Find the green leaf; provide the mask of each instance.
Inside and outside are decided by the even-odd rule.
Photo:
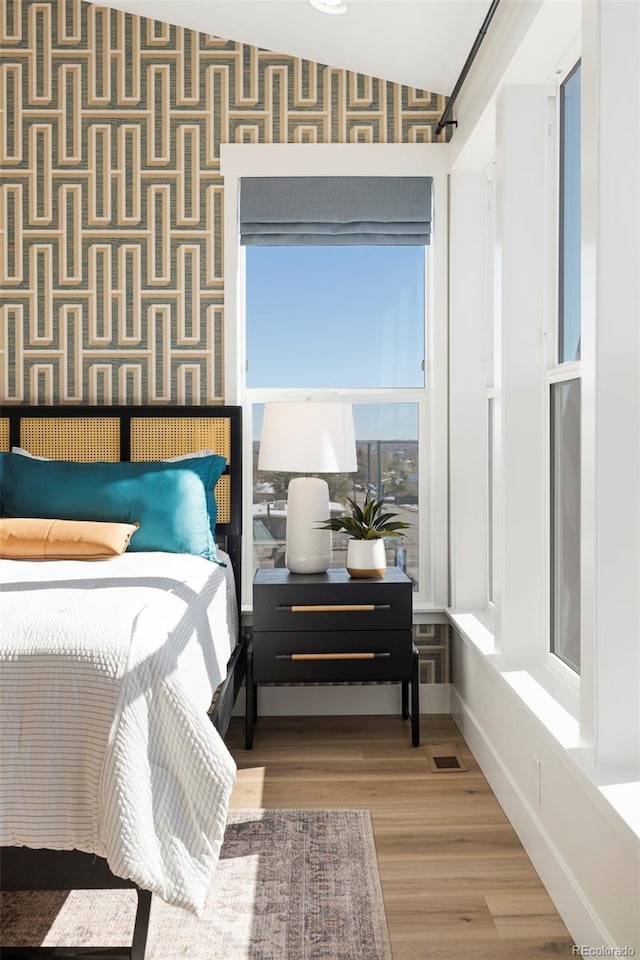
[[[399,533],[400,535],[404,535],[401,531],[408,528],[410,525],[402,521],[399,521],[394,523],[390,523],[378,528],[378,533],[382,535],[387,535]]]
[[[400,516],[396,513],[382,513],[376,519],[373,525],[377,527],[392,519],[395,517]]]
[[[347,498],[349,503],[351,504],[353,516],[355,520],[361,523],[365,523],[363,512],[357,503],[352,498]],[[365,508],[366,506],[366,500],[365,502]]]
[[[385,511],[383,500],[370,499],[367,495],[362,509],[354,499],[348,497],[347,500],[351,507],[351,515],[346,514],[337,518],[332,517],[320,523],[317,528],[344,532],[355,539],[362,540],[371,540],[393,535],[404,536],[403,530],[409,528],[410,524],[394,518],[400,517],[398,513]]]

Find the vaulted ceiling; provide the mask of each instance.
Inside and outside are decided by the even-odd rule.
[[[101,4],[248,44],[385,79],[441,94],[450,94],[490,5],[490,0],[348,0],[347,12],[340,16],[326,15],[313,8],[306,0],[155,0],[102,0]]]

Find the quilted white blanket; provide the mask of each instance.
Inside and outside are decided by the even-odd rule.
[[[235,774],[234,762],[206,714],[213,691],[223,679],[238,627],[230,563],[225,569],[197,556],[133,553],[105,561],[0,561],[0,758],[2,773],[0,792],[0,844],[82,850],[106,857],[112,872],[160,895],[165,901],[200,912],[218,858]]]

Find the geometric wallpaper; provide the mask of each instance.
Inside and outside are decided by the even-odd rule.
[[[450,627],[445,624],[414,624],[413,629],[413,640],[419,652],[419,674],[421,683],[450,683]]]
[[[219,172],[219,147],[224,142],[315,142],[320,143],[423,142],[440,139],[434,128],[447,100],[441,96],[73,0],[8,0],[0,9],[0,403],[213,404],[224,402],[222,330],[224,305],[223,182]]]

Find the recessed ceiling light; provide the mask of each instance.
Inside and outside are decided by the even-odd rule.
[[[338,15],[346,13],[347,9],[347,3],[342,0],[308,0],[314,8],[326,14]]]

